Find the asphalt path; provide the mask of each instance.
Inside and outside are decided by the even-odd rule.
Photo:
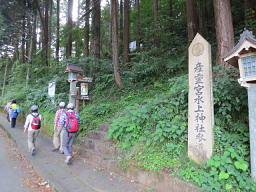
[[[8,143],[4,136],[3,130],[0,130],[0,147],[0,191],[3,192],[25,192],[28,190],[27,187],[22,184],[22,178],[28,176],[20,170],[18,169],[19,165],[19,162],[11,158],[8,149]]]
[[[100,170],[96,167],[89,165],[84,159],[79,157],[79,155],[75,155],[72,165],[68,166],[64,163],[65,157],[61,154],[51,152],[52,144],[52,140],[40,134],[36,141],[36,145],[37,151],[35,156],[31,156],[28,152],[27,145],[27,135],[23,133],[23,123],[17,122],[16,128],[11,128],[6,119],[5,115],[2,113],[0,113],[0,123],[11,136],[17,145],[17,147],[19,150],[34,168],[56,191],[63,192],[139,192],[144,191],[143,189],[144,187],[138,184],[131,182],[124,177],[118,176],[103,170]],[[1,188],[4,185],[0,184],[0,188],[0,192],[5,192]],[[29,182],[38,186],[39,181],[37,182]],[[19,190],[11,190],[11,192],[19,192]],[[39,191],[48,192],[47,189]],[[13,179],[10,180],[9,183],[13,183]],[[17,187],[21,184],[17,182]],[[34,192],[36,190],[28,190]],[[1,175],[0,181],[2,177]]]

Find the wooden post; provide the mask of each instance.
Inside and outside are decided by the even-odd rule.
[[[256,181],[256,117],[255,119],[256,111],[256,85],[252,83],[248,89],[248,99],[249,117],[249,123],[250,141],[250,150],[251,168],[251,176],[255,183]]]
[[[76,93],[76,81],[71,81],[70,84],[70,92],[69,99],[69,103],[72,103],[75,107]]]
[[[79,87],[76,87],[76,112],[79,113]]]

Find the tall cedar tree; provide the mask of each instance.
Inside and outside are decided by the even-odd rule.
[[[123,18],[124,20],[123,15],[123,0],[120,0],[120,6],[119,11],[120,9],[119,24],[119,31],[120,31],[119,35],[120,41],[119,40],[120,50],[121,54],[122,54],[123,48]]]
[[[60,0],[57,0],[57,22],[56,26],[57,24],[56,29],[56,57],[58,63],[59,60],[59,55],[60,39]]]
[[[39,14],[41,23],[41,30],[43,31],[40,33],[44,35],[40,35],[39,44],[40,45],[42,41],[42,57],[44,63],[48,66],[48,39],[49,41],[48,34],[48,20],[49,4],[49,0],[45,0],[44,3],[44,9],[43,7],[41,11],[41,8],[39,4],[38,0],[35,0],[34,2],[37,10]],[[44,10],[44,14],[43,15],[42,10]],[[40,49],[41,47],[39,45]]]
[[[84,32],[85,30],[84,35],[84,55],[85,57],[89,57],[89,25],[90,9],[90,0],[86,0],[85,3],[86,3],[85,6],[85,27]]]
[[[31,58],[35,56],[36,52],[37,36],[36,30],[37,26],[37,12],[34,12],[33,19],[33,23],[32,34],[32,38],[31,53]]]
[[[140,0],[135,0],[136,14],[136,23],[134,24],[136,24],[135,28],[136,26],[135,32],[136,30],[136,48],[139,49],[140,47],[140,41],[141,41],[140,37],[141,39],[140,34]]]
[[[154,20],[154,30],[157,31],[158,25],[158,0],[154,0],[153,10]],[[155,47],[159,48],[160,46],[160,40],[158,34],[157,36],[157,32],[155,32],[154,35],[154,43]]]
[[[215,23],[216,29],[217,49],[217,55],[216,59],[217,61],[217,65],[223,65],[228,70],[229,66],[226,62],[223,61],[222,56],[225,54],[234,47],[234,35],[232,19],[231,11],[230,0],[224,0],[226,1],[220,0],[215,0],[213,1],[214,5]]]
[[[101,5],[100,7],[101,0],[93,0],[92,3],[93,7],[92,10],[92,54],[94,58],[100,59],[100,33],[101,15]],[[99,71],[99,60],[94,63],[96,71],[96,72]]]
[[[118,87],[123,87],[123,85],[120,78],[119,69],[119,62],[118,45],[118,32],[117,15],[118,10],[117,7],[117,0],[111,0],[111,6],[112,24],[112,43],[113,61],[113,65],[114,71],[115,81]]]
[[[52,57],[51,56],[51,52],[50,49],[51,51],[52,37],[52,28],[53,12],[53,0],[50,0],[49,5],[49,24],[48,29],[49,27],[49,34],[48,47],[48,51],[49,49],[48,54],[48,58]]]
[[[25,57],[25,40],[26,36],[25,32],[26,20],[25,11],[24,14],[22,22],[22,37],[21,52],[21,62],[24,63],[26,62]]]
[[[73,4],[73,0],[68,0],[68,14],[67,29],[67,35],[66,50],[66,56],[67,58],[71,57],[72,53],[72,14]]]
[[[169,10],[170,22],[171,20],[170,25],[170,33],[172,30],[172,26],[173,26],[172,22],[173,18],[173,0],[169,0]]]
[[[128,68],[127,62],[128,64],[129,60],[129,38],[130,22],[129,18],[130,6],[130,0],[124,0],[124,32],[123,36],[124,34],[123,41],[124,45],[123,50],[123,62],[126,68]]]
[[[198,24],[198,29],[200,34],[203,35],[204,35],[205,21],[205,0],[200,0],[199,3],[199,9]]]
[[[80,39],[78,38],[76,38],[75,47],[75,57],[80,57]],[[77,0],[78,5],[77,8],[77,23],[76,23],[78,30],[80,27],[80,5],[81,7],[80,2],[80,0]]]
[[[196,31],[195,26],[195,19],[194,4],[194,0],[186,0],[186,5],[187,21],[187,30],[188,40],[191,41],[192,41],[194,37],[196,32],[194,31]]]
[[[45,15],[43,27],[44,28],[43,33],[44,34],[43,37],[44,37],[43,40],[43,48],[44,52],[43,57],[45,60],[45,65],[47,66],[49,65],[48,60],[48,53],[49,49],[48,51],[49,37],[49,29],[48,31],[49,23],[49,0],[46,0],[45,3],[45,10],[44,17]]]

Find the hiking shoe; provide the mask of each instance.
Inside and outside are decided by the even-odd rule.
[[[32,151],[32,156],[34,156],[36,152],[36,150],[34,148]]]
[[[54,148],[50,150],[53,152],[56,152],[60,149],[58,148]]]
[[[71,164],[71,159],[72,157],[71,156],[67,156],[65,162],[68,166],[69,165]]]

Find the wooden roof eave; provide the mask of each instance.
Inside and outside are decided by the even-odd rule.
[[[250,50],[248,49],[252,48],[256,50],[256,42],[255,44],[250,41],[249,42],[246,38],[243,43],[242,41],[242,44],[238,44],[240,45],[233,48],[231,52],[230,52],[224,56],[223,57],[225,62],[227,62],[235,67],[238,67],[238,60],[240,56],[240,53],[244,50]]]

